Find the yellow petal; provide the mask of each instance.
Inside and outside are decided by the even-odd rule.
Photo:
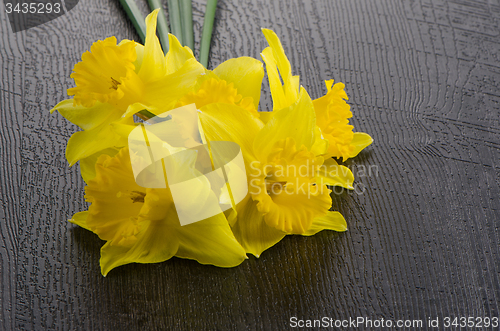
[[[262,63],[255,59],[248,57],[240,57],[228,60],[222,63],[216,68],[214,69],[214,73],[220,78],[230,83],[233,83],[239,94],[240,94],[244,97],[252,97],[255,108],[256,110],[259,104],[262,80],[264,76],[264,71]]]
[[[232,227],[233,232],[238,242],[242,245],[246,252],[252,254],[258,258],[262,252],[271,247],[281,240],[286,234],[283,232],[268,226],[265,222],[262,215],[256,208],[256,202],[251,199],[247,199],[238,206],[238,217],[236,222]]]
[[[333,80],[325,81],[328,92],[322,97],[314,100],[313,103],[316,115],[316,122],[321,131],[324,138],[329,141],[327,157],[342,157],[344,161],[352,154],[354,147],[351,143],[353,136],[353,126],[349,124],[349,120],[352,116],[349,105],[345,102],[348,98],[344,90],[344,84],[340,83],[333,85]]]
[[[342,165],[338,165],[334,159],[328,158],[319,169],[317,173],[316,182],[318,185],[322,185],[339,186],[350,189],[354,189],[352,185],[354,181],[354,176],[349,168]]]
[[[343,216],[338,212],[334,211],[330,211],[324,216],[315,218],[312,223],[311,227],[302,235],[306,236],[310,236],[315,234],[323,230],[331,230],[335,231],[342,232],[347,230],[347,225],[345,220]]]
[[[156,34],[157,15],[160,9],[156,9],[147,16],[146,23],[147,31],[141,67],[138,73],[139,77],[145,82],[158,79],[166,75],[167,73],[165,57]]]
[[[256,198],[260,200],[257,207],[260,211],[265,212],[264,219],[267,225],[290,234],[301,234],[305,232],[309,229],[314,218],[324,215],[331,206],[330,190],[324,185],[314,185],[301,182],[300,178],[296,177],[296,181],[287,182],[282,191],[274,195],[272,190],[269,198],[261,196]]]
[[[108,148],[93,154],[90,156],[80,160],[79,164],[80,168],[80,172],[82,177],[86,183],[95,178],[96,174],[95,166],[99,157],[102,155],[115,156],[119,150],[115,148]]]
[[[270,46],[263,51],[261,55],[266,65],[273,101],[273,111],[287,107],[296,102],[299,94],[299,76],[292,76],[291,67],[280,41],[276,34],[272,31],[267,29],[261,29]],[[284,84],[282,86],[280,79],[280,75]],[[276,68],[279,70],[279,75]]]
[[[202,264],[210,264],[222,267],[233,267],[238,265],[246,259],[245,251],[235,238],[226,219],[222,213],[208,219],[180,227],[176,228],[176,236],[179,240],[179,249],[175,256],[196,260]]]
[[[246,110],[237,106],[218,103],[209,104],[201,108],[199,115],[200,119],[206,138],[210,141],[232,141],[238,144],[241,148],[245,158],[252,157],[252,146],[253,140],[263,125],[262,122],[254,117]]]
[[[324,155],[327,153],[329,145],[329,141],[323,137],[321,130],[317,125],[314,130],[314,142],[312,148],[311,146],[311,151],[315,156]]]
[[[168,225],[158,222],[150,222],[147,228],[147,230],[137,235],[137,239],[132,246],[127,246],[115,245],[108,241],[101,249],[101,257],[100,261],[102,276],[106,276],[113,268],[130,263],[155,263],[162,262],[169,259],[174,256],[177,251],[179,246],[179,241],[174,237],[164,235],[169,233],[170,228]]]
[[[135,45],[136,57],[137,55],[135,62],[134,60],[135,73],[137,73],[139,72],[142,65],[144,53],[144,45],[137,43]]]
[[[354,149],[350,156],[350,158],[352,158],[358,155],[364,148],[368,146],[373,142],[373,138],[367,134],[362,132],[355,132],[354,135],[353,139],[351,143],[354,147]]]
[[[65,119],[85,130],[89,130],[101,124],[105,121],[107,121],[119,119],[120,115],[118,111],[112,105],[100,102],[96,102],[94,106],[88,107],[80,106],[82,105],[73,106],[73,99],[68,99],[60,102],[49,112],[53,113],[56,109]]]
[[[170,110],[174,108],[180,96],[182,96],[193,90],[198,78],[205,70],[201,64],[194,59],[190,59],[184,63],[180,69],[171,74],[167,75],[156,81],[148,83],[145,89],[143,97],[141,101],[144,105],[148,105],[157,109],[158,113],[161,113]]]
[[[274,116],[275,112],[269,111],[262,111],[258,113],[260,114],[259,119],[265,124],[267,124],[272,117]]]
[[[86,222],[88,215],[88,211],[84,211],[74,214],[73,216],[69,221],[68,219],[69,222],[77,225],[87,230],[90,230],[86,223]]]
[[[167,70],[167,74],[171,74],[178,70],[189,60],[194,59],[194,56],[190,48],[186,46],[182,48],[182,46],[178,40],[173,34],[169,34],[169,50],[166,56]]]
[[[287,108],[276,111],[274,115],[258,134],[253,145],[255,153],[259,156],[259,159],[264,160],[273,148],[276,142],[289,138],[295,139],[297,151],[304,146],[310,151],[315,139],[315,122],[316,122],[314,110],[311,100],[305,89],[301,89],[300,96],[296,103]]]
[[[115,147],[119,148],[127,145],[127,138],[115,130],[113,126],[105,123],[90,130],[78,132],[74,133],[68,141],[66,152],[66,157],[70,165],[74,164],[79,160],[90,156],[104,149]],[[121,120],[121,122],[128,124],[132,124],[132,118]]]

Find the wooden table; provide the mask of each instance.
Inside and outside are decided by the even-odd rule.
[[[343,320],[361,317],[377,320],[423,320],[438,318],[442,330],[445,317],[500,317],[500,2],[494,1],[393,0],[269,1],[261,0],[219,1],[209,69],[232,57],[249,56],[260,58],[259,54],[267,44],[259,28],[272,28],[280,37],[295,74],[301,74],[301,83],[315,99],[325,92],[323,79],[345,82],[356,130],[369,133],[376,142],[347,165],[354,171],[361,192],[332,195],[333,207],[345,216],[350,231],[342,233],[324,231],[312,237],[289,236],[257,259],[252,257],[237,268],[223,269],[175,258],[165,263],[147,265],[133,264],[115,269],[105,278],[100,275],[99,250],[103,243],[97,236],[65,221],[74,213],[87,208],[83,198],[84,184],[77,167],[68,167],[64,155],[66,141],[77,128],[48,109],[66,97],[66,89],[74,85],[69,77],[73,66],[92,42],[115,34],[118,39],[139,39],[116,0],[83,0],[68,14],[46,24],[16,34],[12,33],[2,6],[0,26],[0,188],[2,195],[0,210],[0,325],[6,330],[211,330],[283,330],[291,327],[291,317],[300,320],[328,318]],[[194,1],[195,40],[199,41],[205,1]],[[271,97],[266,91],[262,96],[261,110],[270,109]],[[140,9],[147,13],[145,0]]]

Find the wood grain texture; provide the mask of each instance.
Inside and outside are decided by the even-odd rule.
[[[325,92],[323,80],[333,78],[346,84],[356,130],[370,133],[376,142],[356,158],[346,163],[356,175],[358,192],[332,194],[333,207],[345,216],[350,230],[346,233],[322,232],[312,237],[289,236],[257,259],[252,257],[237,268],[222,269],[179,259],[152,265],[133,264],[118,268],[103,279],[99,267],[99,250],[103,243],[94,234],[65,222],[72,214],[88,207],[83,199],[83,182],[76,167],[68,168],[64,156],[66,141],[77,128],[58,115],[49,115],[48,110],[65,97],[65,90],[74,85],[69,76],[73,66],[92,42],[112,35],[139,40],[117,1],[83,0],[65,16],[18,34],[12,34],[4,13],[0,13],[0,125],[0,188],[2,193],[0,235],[0,325],[5,330],[115,330],[119,329],[226,330],[287,330],[291,316],[310,320],[327,316],[338,319],[360,316],[389,319],[423,319],[450,316],[500,316],[500,290],[500,3],[496,1],[389,0],[385,1],[340,0],[305,1],[219,0],[209,68],[237,55],[257,57],[267,44],[259,28],[271,28],[279,35],[295,73],[301,75],[301,83],[314,99]],[[205,2],[193,1],[196,46],[198,50]],[[263,92],[260,110],[271,109],[270,94]],[[146,2],[138,1],[146,15]]]
[[[0,325],[8,329],[14,329],[16,293],[16,278],[18,225],[21,220],[20,211],[19,187],[21,178],[21,144],[22,110],[23,106],[22,99],[22,88],[24,72],[24,33],[20,32],[15,38],[12,33],[6,34],[1,32],[0,39],[0,161],[0,267]],[[10,29],[5,13],[2,9],[0,13],[0,28],[2,32]]]

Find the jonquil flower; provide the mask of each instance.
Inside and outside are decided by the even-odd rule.
[[[129,40],[124,40],[117,45],[115,36],[93,44],[90,50],[82,55],[82,61],[75,65],[72,76],[77,86],[68,90],[68,95],[74,95],[73,99],[64,100],[54,107],[51,112],[56,110],[67,119],[84,130],[73,135],[68,142],[66,156],[70,165],[89,157],[95,161],[100,154],[126,146],[127,136],[134,124],[133,115],[145,109],[153,113],[161,113],[174,108],[180,97],[193,90],[198,78],[205,70],[194,57],[189,47],[182,47],[174,36],[170,35],[170,48],[168,54],[164,56],[156,34],[156,21],[158,10],[154,10],[146,19],[147,31],[146,41],[144,46]],[[82,169],[82,173],[92,172],[87,169]],[[88,181],[88,176],[83,177]]]
[[[289,234],[311,235],[325,229],[340,231],[346,230],[346,222],[340,213],[329,211],[331,204],[330,191],[326,185],[339,185],[352,189],[353,175],[348,168],[336,164],[333,160],[324,162],[323,154],[326,147],[319,136],[314,133],[315,125],[315,115],[312,102],[306,91],[302,89],[296,102],[290,106],[276,112],[271,120],[265,125],[249,113],[239,107],[228,107],[221,104],[211,104],[201,108],[200,119],[208,140],[216,141],[221,140],[234,141],[240,145],[246,162],[247,176],[249,184],[249,197],[237,206],[238,216],[231,223],[233,232],[246,251],[257,256]]]
[[[363,149],[372,143],[373,139],[367,133],[352,133],[353,126],[349,124],[349,120],[352,116],[349,105],[345,102],[348,98],[344,90],[344,84],[340,83],[333,85],[333,80],[325,81],[328,92],[326,95],[313,101],[314,109],[316,116],[316,124],[320,129],[323,136],[329,143],[328,149],[324,156],[340,158],[344,160],[354,157]],[[299,96],[299,76],[292,76],[291,67],[278,37],[273,31],[266,29],[262,30],[270,46],[263,50],[261,55],[266,65],[273,102],[273,110],[275,111],[289,106],[295,102]],[[280,80],[280,75],[283,81],[283,85]]]
[[[96,164],[96,177],[90,181],[85,189],[86,200],[92,204],[87,211],[75,214],[70,221],[95,233],[107,243],[101,248],[101,269],[104,276],[115,267],[130,263],[153,263],[165,261],[174,256],[196,260],[203,264],[211,264],[222,267],[230,267],[238,265],[246,258],[245,251],[236,240],[224,215],[220,214],[196,223],[180,226],[170,191],[166,189],[149,189],[138,186],[134,178],[129,155],[128,148],[123,148],[114,158],[107,155],[100,156]],[[196,197],[196,192],[191,193]]]

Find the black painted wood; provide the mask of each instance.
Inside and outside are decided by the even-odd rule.
[[[65,90],[72,85],[71,68],[95,40],[111,36],[139,39],[116,1],[83,0],[69,13],[49,23],[13,35],[2,7],[0,14],[0,197],[0,325],[3,330],[62,330],[173,329],[177,330],[236,329],[287,329],[292,315],[302,319],[364,317],[391,319],[422,319],[451,316],[500,316],[500,280],[500,4],[498,0],[316,1],[219,1],[214,32],[210,69],[232,56],[258,56],[266,44],[259,27],[271,28],[280,36],[293,68],[313,98],[325,93],[322,80],[333,78],[346,84],[357,130],[370,133],[376,142],[347,165],[353,169],[362,194],[344,193],[333,196],[333,206],[346,217],[350,230],[345,233],[324,232],[312,237],[289,236],[257,259],[251,258],[235,269],[221,269],[179,259],[152,265],[128,265],[112,271],[106,279],[101,276],[98,262],[101,242],[94,234],[65,222],[75,212],[87,208],[82,196],[84,184],[76,167],[69,168],[64,159],[65,141],[77,128],[47,110],[65,97]],[[197,0],[193,3],[196,38],[199,42],[205,2]],[[263,93],[261,110],[270,108],[270,93]],[[147,14],[145,1],[140,8]]]

